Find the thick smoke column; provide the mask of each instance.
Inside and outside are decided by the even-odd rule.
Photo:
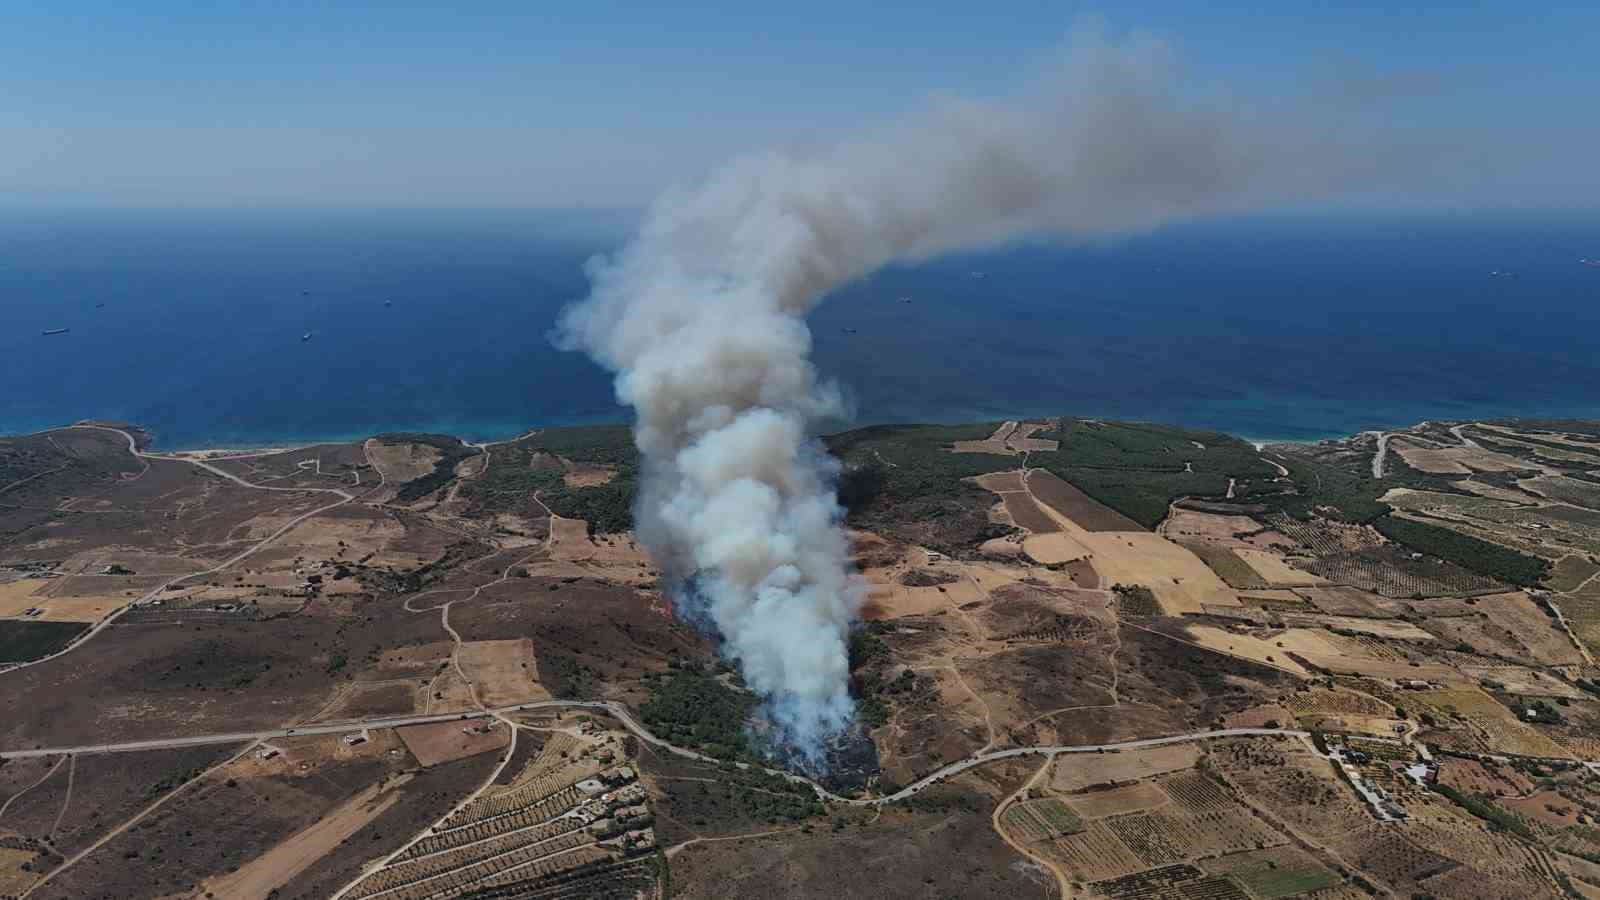
[[[862,592],[848,573],[848,548],[833,490],[835,467],[808,434],[820,417],[843,412],[840,399],[810,364],[811,336],[803,317],[829,290],[893,261],[991,244],[1026,234],[1090,237],[1318,195],[1362,174],[1341,165],[1326,136],[1289,130],[1281,120],[1263,130],[1223,107],[1180,97],[1161,44],[1143,40],[1115,46],[1080,36],[1042,91],[1006,105],[948,101],[894,126],[807,157],[775,153],[736,160],[697,186],[671,191],[655,202],[635,239],[615,256],[591,263],[592,294],[564,313],[559,335],[565,346],[582,348],[615,373],[617,396],[637,411],[636,441],[644,457],[644,482],[637,509],[638,533],[688,606],[709,618],[750,686],[769,700],[773,719],[790,743],[815,762],[824,739],[845,727],[851,716],[846,645]]]

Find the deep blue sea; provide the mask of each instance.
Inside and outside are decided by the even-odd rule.
[[[1579,265],[1578,257],[1600,257],[1600,217],[1338,217],[1278,218],[1178,227],[1126,239],[1068,247],[1028,245],[892,268],[835,293],[812,315],[818,368],[847,387],[859,422],[954,421],[1056,413],[1212,427],[1256,439],[1311,439],[1435,418],[1512,415],[1600,416],[1600,269]],[[508,437],[532,426],[622,420],[607,375],[580,356],[555,350],[546,338],[559,308],[585,293],[584,259],[617,246],[622,234],[560,215],[260,212],[4,214],[0,230],[0,432],[26,431],[87,417],[121,419],[150,427],[162,448],[263,444],[352,437],[393,430],[433,430],[480,438]]]

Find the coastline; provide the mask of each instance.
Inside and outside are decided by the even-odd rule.
[[[440,423],[431,427],[414,425],[326,435],[189,441],[182,446],[162,448],[159,434],[138,422],[127,423],[151,436],[146,452],[175,458],[210,459],[283,453],[320,445],[357,443],[381,434],[404,433],[424,433],[455,437],[465,445],[497,443],[515,439],[538,429],[630,424],[622,419],[588,419],[580,421],[566,420],[455,431]],[[1185,424],[1141,418],[1122,418],[1106,416],[1081,416],[1106,420],[1164,425],[1220,432],[1249,443],[1258,451],[1271,444],[1313,444],[1326,440],[1341,440],[1378,429],[1353,429],[1346,433],[1330,431],[1311,436],[1304,435],[1277,437],[1245,434],[1210,425]],[[963,424],[990,419],[986,416],[946,421],[859,420],[848,422],[829,422],[829,434],[880,425]],[[78,422],[111,421],[105,418],[96,417],[34,428],[0,431],[0,439],[65,428]],[[1381,430],[1401,430],[1414,426],[1417,421],[1384,426]],[[1013,419],[1034,419],[1046,417],[1013,415]]]

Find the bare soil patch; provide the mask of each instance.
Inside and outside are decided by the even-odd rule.
[[[563,482],[567,487],[576,488],[582,488],[593,487],[610,483],[618,475],[615,466],[596,464],[573,464],[563,473]]]
[[[997,493],[1018,492],[1024,491],[1021,472],[1015,471],[1006,471],[981,475],[976,477],[977,483],[986,489]]]
[[[480,731],[485,720],[467,720],[406,726],[395,729],[407,748],[423,767],[428,767],[469,757],[503,748],[509,740],[509,731],[505,725],[499,724],[486,732]]]

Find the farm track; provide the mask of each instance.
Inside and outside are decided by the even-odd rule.
[[[141,451],[131,433],[120,429],[96,425],[72,425],[50,431],[77,429],[104,431],[120,435],[127,441],[129,453],[142,462],[148,472],[150,459],[181,462],[196,466],[248,489],[294,493],[320,493],[337,495],[340,499],[297,516],[265,538],[213,567],[200,571],[168,579],[134,601],[111,612],[60,650],[38,659],[22,663],[0,671],[0,675],[12,673],[56,659],[83,646],[136,605],[155,598],[172,585],[224,571],[258,552],[311,518],[354,501],[358,498],[382,487],[385,481],[379,469],[380,482],[359,495],[337,488],[285,488],[254,484],[202,460]],[[251,455],[268,455],[293,451],[283,450]]]

